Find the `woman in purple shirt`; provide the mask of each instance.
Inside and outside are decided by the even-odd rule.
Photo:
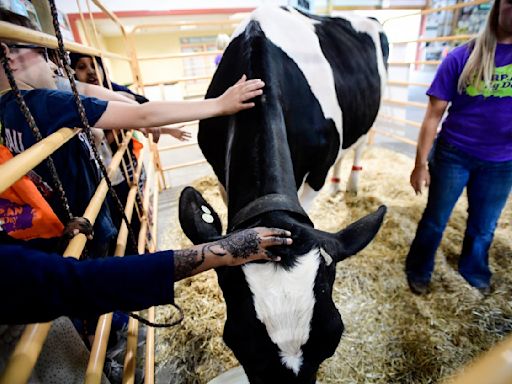
[[[468,220],[458,267],[460,273],[470,285],[476,288],[484,295],[489,294],[491,274],[488,263],[488,250],[491,244],[498,219],[506,202],[512,186],[512,0],[496,0],[488,17],[485,28],[476,39],[453,50],[441,64],[427,94],[430,98],[419,136],[415,165],[409,180],[417,195],[425,185],[429,187],[428,202],[406,260],[407,281],[412,292],[422,294],[427,292],[434,265],[434,257],[453,207],[466,186],[468,201]],[[432,151],[437,128],[449,104],[450,108]]]

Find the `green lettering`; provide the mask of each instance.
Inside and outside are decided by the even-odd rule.
[[[492,97],[512,97],[512,64],[500,67],[497,67],[493,75],[490,87],[485,86],[484,84],[476,85],[472,85],[468,86],[466,90],[466,94],[473,97],[477,96]]]

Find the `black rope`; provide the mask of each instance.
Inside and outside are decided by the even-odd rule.
[[[75,81],[67,57],[59,24],[57,12],[54,0],[48,0],[52,14],[53,24],[58,42],[58,53],[63,67],[70,82],[71,87],[75,100],[79,115],[83,125],[84,131],[91,147],[95,158],[98,164],[102,174],[106,181],[108,189],[123,220],[126,224],[129,234],[130,240],[134,249],[137,249],[137,242],[130,223],[124,211],[124,208],[116,192],[113,187],[104,164],[96,148],[84,107],[79,96]]]
[[[9,65],[5,50],[0,48],[0,54],[3,68],[15,97],[17,103],[29,126],[36,142],[40,142],[43,138],[35,121],[23,98],[14,78],[12,71]],[[72,220],[73,218],[65,192],[55,167],[52,157],[48,156],[45,161],[51,175],[53,187],[57,194],[58,198],[68,222]]]
[[[150,327],[157,328],[166,328],[171,327],[177,325],[182,322],[183,318],[184,320],[184,315],[182,310],[179,306],[175,304],[170,304],[177,309],[179,313],[179,318],[169,323],[154,323],[132,312],[128,313],[129,316],[137,320],[143,324]]]

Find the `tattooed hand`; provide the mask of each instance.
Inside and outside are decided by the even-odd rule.
[[[274,228],[259,227],[236,232],[225,238],[208,245],[209,250],[214,254],[218,256],[225,257],[228,265],[239,265],[250,261],[262,259],[278,261],[281,259],[277,256],[273,256],[266,248],[271,246],[282,245],[289,245],[292,243],[291,232]]]
[[[271,260],[278,261],[281,259],[277,256],[273,256],[266,248],[279,245],[288,245],[292,244],[291,233],[285,230],[272,228],[257,227],[236,232],[218,241],[195,246],[189,249],[174,251],[175,281],[193,275],[211,268],[222,266],[232,266],[239,265],[256,260]]]

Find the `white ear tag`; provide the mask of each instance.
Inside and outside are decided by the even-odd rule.
[[[213,223],[214,219],[212,215],[205,213],[203,215],[202,213],[202,218],[205,222],[210,224]]]
[[[322,248],[320,248],[320,253],[321,255],[324,259],[327,266],[330,266],[333,260],[331,256]]]
[[[211,215],[211,210],[207,207],[203,205],[202,204],[201,209],[202,211],[207,214]]]

